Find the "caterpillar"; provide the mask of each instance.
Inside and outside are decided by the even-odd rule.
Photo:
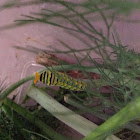
[[[41,82],[46,84],[49,85],[53,86],[57,86],[67,89],[79,91],[82,91],[87,88],[87,83],[83,81],[78,79],[72,78],[69,76],[63,73],[59,72],[55,71],[57,72],[52,72],[48,70],[49,71],[45,71],[39,75],[36,71],[35,76],[34,83],[35,85],[37,81],[41,81]]]

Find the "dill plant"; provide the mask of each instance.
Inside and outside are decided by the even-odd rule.
[[[115,20],[119,18],[119,15],[131,13],[132,10],[139,9],[140,2],[138,0],[137,2],[116,0],[112,1],[98,0],[92,0],[77,2],[71,2],[59,0],[43,0],[37,1],[33,1],[25,2],[9,3],[2,6],[1,9],[10,8],[17,6],[25,6],[35,4],[51,4],[63,6],[63,10],[42,9],[38,12],[33,12],[29,15],[22,15],[22,19],[17,19],[13,25],[6,25],[0,29],[7,29],[28,24],[36,23],[40,23],[49,24],[61,28],[66,31],[67,34],[72,36],[81,41],[85,49],[74,49],[65,42],[59,39],[58,42],[65,47],[69,51],[64,51],[57,49],[54,50],[53,53],[61,53],[66,54],[73,55],[77,61],[77,65],[62,65],[46,68],[47,69],[68,71],[66,70],[78,70],[82,71],[86,78],[90,86],[89,88],[79,95],[74,93],[70,91],[71,98],[67,99],[67,103],[76,107],[84,113],[87,112],[91,114],[96,114],[98,118],[100,118],[105,121],[102,125],[97,128],[87,136],[83,139],[87,140],[94,139],[98,140],[102,140],[116,132],[121,128],[127,128],[135,133],[139,134],[140,127],[137,124],[137,120],[139,120],[140,110],[139,112],[140,103],[139,105],[140,99],[139,94],[140,84],[139,82],[140,70],[139,66],[140,62],[140,55],[136,53],[132,50],[128,50],[126,46],[122,45],[118,35],[112,27]],[[1,102],[4,102],[5,98],[16,88],[27,81],[34,79],[34,74],[20,81],[3,91],[0,97]],[[92,103],[93,96],[101,99],[102,105],[99,110],[94,107],[90,108],[86,102]],[[113,92],[109,96],[105,97],[99,90],[104,86],[110,86]],[[104,107],[113,107],[114,111],[114,115],[112,117],[103,113]],[[93,80],[88,74],[88,72],[99,74],[101,78],[97,80]],[[100,21],[104,24],[104,28],[98,27],[93,24],[96,20]],[[93,52],[99,55],[101,61],[100,63],[94,58],[90,54],[94,53]],[[89,61],[92,65],[90,66],[84,66],[81,64],[85,61]],[[88,96],[88,101],[85,101]],[[112,99],[110,102],[110,98]],[[65,92],[69,93],[68,91]]]

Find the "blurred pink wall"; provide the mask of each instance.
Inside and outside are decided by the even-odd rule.
[[[28,47],[28,45],[36,46],[36,47],[44,49],[51,49],[50,46],[58,47],[60,51],[66,49],[62,46],[57,46],[56,43],[56,39],[60,39],[64,41],[68,42],[69,45],[74,47],[75,48],[84,48],[84,46],[82,46],[81,42],[68,35],[61,29],[53,26],[42,24],[35,24],[33,25],[27,25],[23,27],[14,28],[14,29],[5,30],[0,32],[0,44],[1,48],[0,53],[0,59],[1,71],[0,76],[5,77],[7,76],[9,82],[13,83],[19,80],[21,73],[25,64],[30,61],[33,61],[35,57],[35,54],[19,50],[17,50],[11,47],[16,45],[24,47]],[[123,45],[128,45],[130,49],[135,49],[135,51],[140,52],[140,24],[138,23],[132,23],[122,22],[116,21],[114,25],[116,27]],[[20,18],[20,15],[24,14],[28,14],[32,11],[38,10],[45,7],[43,4],[39,6],[17,7],[16,8],[8,9],[4,10],[0,12],[0,26],[3,26],[7,24],[13,23],[14,20]],[[129,19],[136,19],[136,20],[140,19],[140,11],[136,11],[130,15]],[[97,55],[93,54],[91,55],[94,57]],[[3,3],[6,0],[2,0]],[[70,57],[71,61],[73,61],[72,57],[71,59]]]

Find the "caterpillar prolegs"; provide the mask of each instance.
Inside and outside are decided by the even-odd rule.
[[[59,86],[66,89],[74,90],[78,91],[82,91],[87,88],[87,83],[83,81],[78,79],[72,78],[69,76],[63,73],[59,72],[52,72],[48,70],[49,71],[45,71],[39,75],[36,71],[35,77],[36,75],[36,77],[34,81],[34,85],[37,81],[41,81],[41,82],[46,84],[48,85],[55,86]]]

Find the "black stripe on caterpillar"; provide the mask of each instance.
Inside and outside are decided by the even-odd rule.
[[[87,83],[81,80],[73,78],[63,73],[56,71],[57,72],[52,72],[48,70],[49,71],[45,71],[40,74],[39,75],[36,71],[36,77],[34,81],[34,85],[37,81],[40,81],[45,84],[53,86],[58,86],[63,88],[72,90],[81,91],[85,90],[87,87]]]

